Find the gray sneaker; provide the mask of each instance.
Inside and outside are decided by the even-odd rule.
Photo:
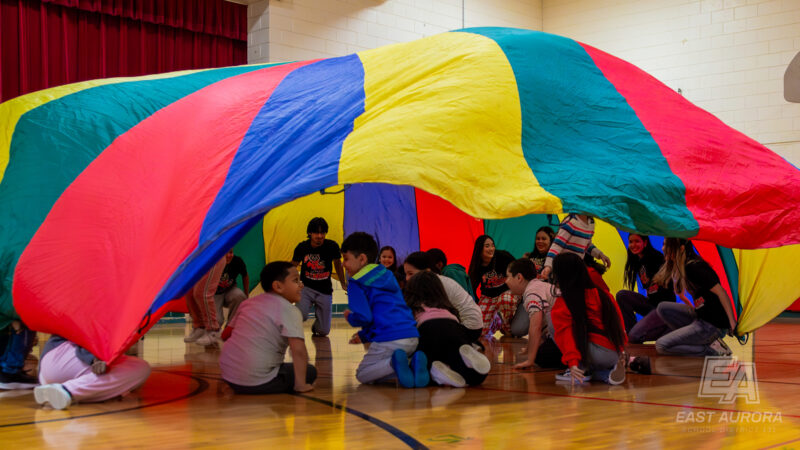
[[[193,328],[192,332],[187,336],[184,338],[184,342],[187,343],[191,343],[196,341],[200,338],[204,336],[206,332],[204,328]]]

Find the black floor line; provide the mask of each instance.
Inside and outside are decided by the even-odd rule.
[[[326,405],[334,408],[339,409],[356,416],[377,426],[388,432],[403,442],[411,448],[416,449],[427,449],[427,447],[406,433],[399,429],[381,420],[362,412],[349,407],[333,403],[334,402],[303,394],[292,394],[299,397]]]

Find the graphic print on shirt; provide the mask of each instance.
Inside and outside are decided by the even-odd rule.
[[[233,281],[230,277],[228,272],[226,271],[227,272],[223,272],[218,285],[218,291],[224,291],[228,289],[233,285]]]
[[[319,254],[307,254],[304,258],[303,262],[305,267],[305,272],[304,274],[307,279],[318,281],[329,279],[331,275],[330,269],[326,267],[325,261],[322,260]]]
[[[502,286],[505,282],[505,276],[498,274],[495,270],[491,270],[482,276],[482,289],[489,289],[496,288]]]

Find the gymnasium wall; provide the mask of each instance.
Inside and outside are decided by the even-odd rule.
[[[634,63],[674,89],[680,89],[688,99],[800,166],[800,104],[790,104],[783,99],[783,74],[791,58],[800,51],[800,0],[622,0],[613,2],[589,0],[338,0],[251,0],[248,10],[248,61],[252,63],[334,57],[393,43],[409,41],[464,26],[507,26],[541,30],[574,38]]]
[[[655,0],[600,2],[593,0],[543,0],[543,31],[566,36],[589,44],[635,64],[674,89],[680,89],[689,100],[712,113],[729,125],[752,137],[800,167],[800,104],[787,102],[783,97],[783,78],[787,65],[800,50],[800,0],[707,0],[699,1]]]
[[[464,27],[485,26],[515,27],[542,30],[542,0],[383,0],[262,0],[249,4],[249,24],[248,59],[250,63],[335,57],[394,43],[412,41],[423,37]]]

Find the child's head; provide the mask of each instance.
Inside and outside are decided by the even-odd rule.
[[[420,271],[408,279],[403,292],[405,297],[406,303],[413,312],[418,313],[423,311],[423,305],[429,308],[437,308],[446,309],[458,317],[457,312],[448,299],[447,295],[441,282],[436,274],[430,271]]]
[[[324,241],[326,235],[328,231],[328,225],[325,219],[321,217],[316,217],[311,219],[307,227],[307,234],[313,246],[320,246]]]
[[[516,259],[508,265],[506,276],[506,284],[514,295],[522,295],[530,281],[536,278],[537,274],[535,264],[528,258]]]
[[[425,252],[418,251],[409,254],[404,262],[404,269],[406,277],[406,280],[408,280],[417,273],[422,271],[431,270],[431,265],[430,260]]]
[[[446,255],[441,249],[437,248],[432,248],[424,252],[427,254],[432,266],[431,265],[431,270],[437,273],[441,273],[442,269],[447,265],[447,260]]]
[[[354,232],[345,238],[341,246],[341,250],[343,257],[342,263],[350,277],[354,276],[366,265],[376,260],[378,253],[378,248],[377,243],[373,237],[367,233],[363,232]]]
[[[380,249],[377,262],[379,263],[391,271],[395,270],[397,266],[396,256],[396,252],[394,248],[390,246],[385,246]]]
[[[284,261],[277,261],[267,264],[262,270],[260,276],[260,283],[265,292],[272,292],[283,297],[292,303],[297,303],[300,299],[303,285],[296,267],[292,263]]]

